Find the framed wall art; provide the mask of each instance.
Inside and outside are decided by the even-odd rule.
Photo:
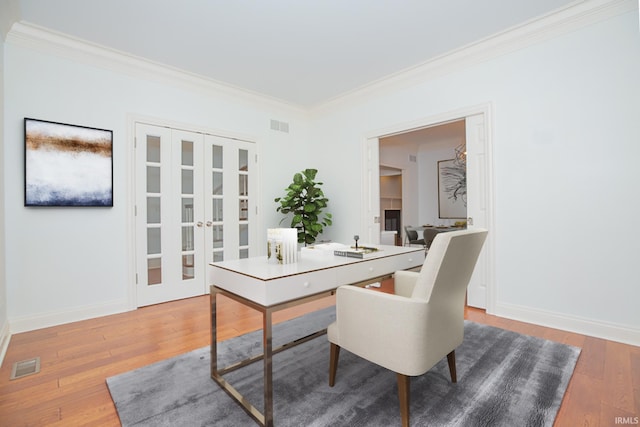
[[[452,159],[448,160],[438,161],[438,195],[439,217],[445,219],[467,219],[467,199],[466,176],[466,165]]]
[[[25,206],[96,206],[113,207],[113,134],[111,130],[106,130],[34,119],[24,118],[25,165]]]

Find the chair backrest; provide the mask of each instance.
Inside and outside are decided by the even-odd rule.
[[[418,240],[418,234],[416,230],[412,229],[411,229],[407,226],[405,226],[405,231],[407,238],[409,241],[413,241]]]
[[[461,299],[464,303],[464,295],[488,232],[483,229],[469,229],[465,230],[438,233],[433,240],[412,294],[412,298],[424,299],[436,304],[450,304],[453,299],[456,303]]]
[[[437,229],[433,228],[425,228],[423,232],[423,237],[425,244],[426,248],[430,248],[433,241],[436,235],[440,234],[440,233]]]

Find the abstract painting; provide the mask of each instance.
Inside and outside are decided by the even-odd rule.
[[[25,206],[113,206],[113,170],[112,155],[113,131],[25,118]]]
[[[439,218],[458,219],[465,219],[467,216],[467,197],[466,174],[466,165],[453,160],[448,160],[438,161],[438,192],[439,214]]]

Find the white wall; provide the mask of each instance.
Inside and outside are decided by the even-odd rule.
[[[5,179],[6,267],[8,314],[13,332],[131,309],[132,282],[130,243],[132,238],[130,197],[133,186],[127,161],[131,145],[129,115],[144,115],[226,132],[230,135],[247,135],[258,144],[260,163],[260,229],[276,225],[281,218],[275,211],[274,198],[281,195],[295,172],[307,166],[307,119],[305,113],[283,104],[237,92],[197,89],[191,90],[183,84],[172,85],[162,81],[150,70],[146,79],[136,71],[126,72],[121,65],[113,64],[114,69],[104,68],[103,63],[90,56],[67,58],[78,53],[50,49],[48,44],[26,34],[9,38],[5,48],[5,114],[3,174]],[[27,117],[114,130],[114,208],[24,208],[23,203],[23,117]],[[290,123],[290,134],[270,130],[271,118]],[[265,248],[263,233],[258,233],[261,249]]]
[[[567,32],[494,58],[467,65],[464,69],[417,78],[415,73],[402,81],[364,92],[316,111],[312,132],[315,144],[322,142],[321,169],[353,170],[354,179],[346,181],[338,173],[326,180],[326,193],[339,202],[334,205],[335,226],[331,231],[336,240],[362,227],[358,206],[363,188],[357,177],[360,152],[364,137],[375,135],[376,131],[487,103],[491,105],[495,197],[493,237],[495,245],[495,312],[502,315],[640,344],[640,288],[637,284],[637,263],[640,252],[640,230],[634,224],[640,209],[637,186],[640,181],[638,136],[640,132],[640,40],[637,10]]]
[[[1,365],[10,337],[10,327],[8,313],[6,271],[6,262],[5,257],[6,249],[5,230],[6,226],[5,219],[5,199],[4,192],[5,182],[4,167],[0,173],[0,363]],[[5,99],[4,57],[5,47],[5,38],[13,23],[19,18],[20,10],[19,4],[17,0],[11,0],[0,3],[0,165],[4,165],[5,140],[4,135]]]
[[[4,171],[0,175],[0,365],[3,358],[4,353],[8,340],[9,328],[6,298],[5,237],[4,239],[5,220],[4,183]],[[0,46],[0,164],[4,164],[4,73],[4,34],[2,34],[2,38]]]
[[[4,172],[0,173],[0,365],[3,358],[4,352],[8,343],[9,331],[9,327],[6,297],[7,293],[6,286],[5,241],[5,214],[4,187],[5,185]],[[5,147],[4,138],[4,73],[4,36],[0,48],[0,164],[4,164],[4,151]]]

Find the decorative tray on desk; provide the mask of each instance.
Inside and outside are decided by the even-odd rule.
[[[357,248],[354,246],[347,248],[333,251],[335,256],[342,256],[363,259],[374,255],[381,250],[379,248],[362,246]]]

